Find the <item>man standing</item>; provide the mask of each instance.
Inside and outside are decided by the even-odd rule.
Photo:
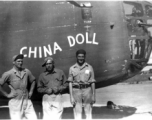
[[[86,114],[86,119],[92,119],[92,106],[95,102],[95,85],[94,72],[92,66],[85,62],[86,54],[85,50],[81,49],[76,52],[77,63],[70,67],[69,73],[69,77],[68,79],[69,83],[70,99],[71,103],[73,106],[74,111],[74,115],[75,119],[82,119],[82,106],[84,106],[85,116]]]
[[[35,78],[29,70],[25,68],[22,68],[23,62],[23,58],[25,57],[21,54],[17,55],[16,54],[13,58],[13,67],[12,69],[8,71],[3,74],[1,79],[0,80],[0,90],[4,96],[5,96],[10,99],[8,104],[9,108],[10,115],[11,119],[15,119],[13,120],[20,119],[29,119],[33,120],[37,119],[33,106],[33,105],[30,99],[33,93],[33,92],[35,85]],[[10,94],[6,93],[2,87],[5,83],[7,83],[11,90]],[[28,93],[27,87],[28,83],[31,83],[30,89]]]
[[[69,83],[66,83],[67,80],[65,75],[63,71],[59,69],[55,68],[54,61],[52,57],[49,57],[45,58],[43,65],[41,66],[46,68],[46,70],[42,73],[40,75],[38,81],[37,88],[38,92],[43,94],[42,104],[43,108],[43,119],[47,119],[47,120],[51,118],[56,119],[61,119],[62,112],[63,112],[62,95],[62,91],[67,88],[68,84]]]

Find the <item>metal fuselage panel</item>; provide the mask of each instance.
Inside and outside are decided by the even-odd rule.
[[[11,69],[12,63],[12,58],[14,54],[22,53],[25,55],[24,66],[31,70],[31,71],[37,79],[39,75],[44,69],[41,66],[45,57],[52,56],[55,60],[55,66],[63,70],[68,78],[68,74],[70,66],[76,63],[76,58],[75,54],[77,50],[81,48],[86,50],[87,54],[86,59],[87,62],[92,65],[95,73],[95,79],[99,82],[120,74],[125,64],[125,60],[130,60],[130,53],[128,41],[128,33],[123,11],[122,2],[118,1],[119,2],[111,1],[113,2],[100,1],[90,2],[92,6],[91,10],[92,16],[90,23],[86,23],[82,17],[82,9],[71,4],[67,2],[44,1],[1,1],[0,4],[0,51],[1,55],[0,60],[0,75],[7,70]]]

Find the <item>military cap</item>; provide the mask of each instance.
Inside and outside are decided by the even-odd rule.
[[[22,54],[18,54],[20,55],[14,55],[13,57],[13,61],[16,61],[18,59],[23,59],[24,57],[24,55]]]
[[[43,68],[45,66],[47,61],[50,60],[51,60],[51,61],[54,65],[54,61],[52,57],[46,57],[44,60],[43,64],[42,65]]]

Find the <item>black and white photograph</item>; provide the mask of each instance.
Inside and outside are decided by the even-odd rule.
[[[148,0],[110,0],[92,0],[90,1],[82,0],[19,0],[0,0],[0,120],[48,120],[71,119],[80,120],[84,119],[89,120],[95,119],[104,120],[152,120],[152,1]]]

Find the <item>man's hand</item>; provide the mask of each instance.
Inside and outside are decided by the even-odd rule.
[[[13,98],[17,96],[18,95],[17,92],[14,91],[12,92],[6,96],[8,97],[6,98]]]
[[[96,101],[95,96],[93,94],[91,104],[93,105]]]
[[[28,98],[30,99],[33,93],[31,92],[29,92]]]
[[[47,91],[47,94],[50,94],[48,95],[52,94],[53,91],[50,87]]]
[[[53,91],[56,95],[59,91],[59,88],[55,87],[54,86]]]
[[[11,91],[12,92],[5,97],[9,98],[13,98],[17,96],[18,94],[15,90],[11,85],[7,85],[10,87]]]
[[[64,91],[63,90],[62,86],[58,88],[58,91],[60,92]]]
[[[77,105],[76,104],[76,102],[73,97],[70,97],[70,101],[73,106]]]

